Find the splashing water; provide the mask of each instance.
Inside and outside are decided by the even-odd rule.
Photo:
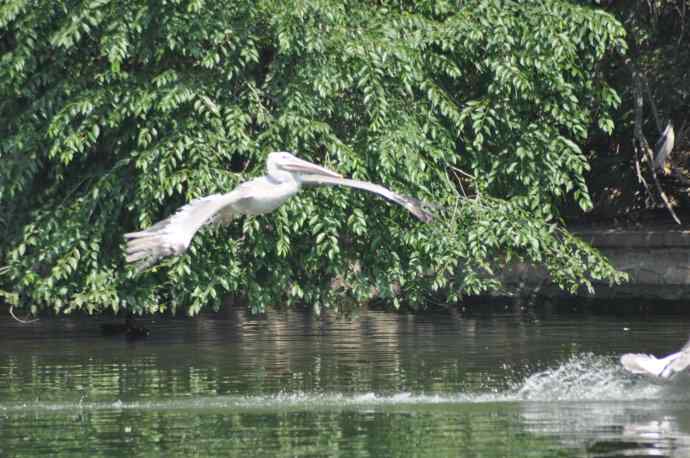
[[[523,381],[513,387],[516,400],[545,402],[566,401],[630,401],[660,399],[667,400],[690,400],[690,394],[687,389],[687,379],[682,376],[664,384],[661,380],[632,375],[626,372],[614,358],[589,353],[575,355],[557,367],[532,374]]]

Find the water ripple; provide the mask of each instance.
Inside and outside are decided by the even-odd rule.
[[[670,383],[662,383],[626,373],[613,358],[587,353],[573,356],[558,366],[533,373],[503,392],[453,393],[414,393],[410,392],[384,393],[367,392],[359,393],[336,393],[290,392],[265,395],[241,396],[216,396],[139,401],[59,402],[42,402],[6,403],[0,406],[0,411],[11,412],[26,410],[58,411],[81,410],[123,410],[132,409],[150,410],[229,409],[243,411],[270,410],[335,410],[353,408],[437,405],[450,405],[480,403],[521,402],[619,401],[664,400],[690,400],[690,394],[687,389],[688,378],[682,378]]]

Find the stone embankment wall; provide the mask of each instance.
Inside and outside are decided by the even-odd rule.
[[[667,231],[589,230],[573,232],[602,252],[617,269],[628,273],[629,281],[622,285],[610,287],[606,284],[595,284],[596,298],[629,298],[675,300],[690,299],[690,231]],[[549,296],[563,296],[568,294],[549,284],[545,273],[526,265],[517,265],[510,271],[505,274],[505,284],[511,289],[516,289],[523,293],[537,292]],[[583,289],[579,294],[590,296]]]

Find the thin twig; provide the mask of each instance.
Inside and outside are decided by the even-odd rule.
[[[450,168],[464,175],[469,178],[476,180],[476,177],[454,166],[450,165],[449,166]]]
[[[468,197],[467,194],[464,189],[461,178],[459,177],[457,172],[454,167],[451,167],[451,171],[454,175],[460,187],[460,189],[464,197],[466,198]]]
[[[681,49],[681,45],[682,45],[685,34],[685,28],[686,20],[685,22],[686,10],[686,2],[680,2],[681,7],[676,6],[676,8],[680,17],[680,27],[681,29],[678,35],[678,40],[676,48],[676,60]]]
[[[655,200],[652,194],[646,181],[641,172],[639,157],[639,153],[638,148],[634,145],[635,159],[635,164],[638,180],[638,182],[642,183],[645,189],[647,196],[653,201]]]
[[[663,124],[659,116],[655,101],[650,91],[648,82],[644,74],[638,70],[637,75],[642,84],[641,84],[646,93],[648,99],[652,108],[652,112],[659,134],[662,134],[663,128]]]
[[[13,310],[14,306],[10,306],[9,312],[13,319],[22,324],[29,324],[35,322],[39,320],[39,318],[35,318],[30,320],[26,320],[18,318],[14,313]]]
[[[652,202],[656,201],[652,194],[646,181],[641,171],[640,162],[640,153],[638,147],[639,140],[638,133],[643,137],[641,126],[642,122],[644,100],[639,89],[640,84],[638,77],[637,79],[638,72],[632,64],[627,65],[632,73],[634,83],[635,109],[635,119],[633,145],[633,149],[635,153],[635,162],[638,181],[642,183],[648,196]],[[643,152],[642,157],[643,162],[646,159]]]
[[[447,166],[453,171],[459,173],[472,180],[476,180],[477,178],[473,175],[458,168],[454,166],[450,165]],[[467,199],[468,195],[465,192],[464,188],[462,187],[462,183],[460,179],[456,173],[456,177],[458,180],[462,189],[463,194]],[[476,185],[475,186],[476,197],[481,197],[481,193]]]
[[[668,210],[678,225],[682,224],[675,212],[672,208],[669,200],[662,188],[658,179],[654,166],[653,162],[653,158],[651,149],[648,144],[643,146],[643,149],[646,151],[650,169],[656,186],[662,199]],[[646,138],[645,141],[646,144]]]

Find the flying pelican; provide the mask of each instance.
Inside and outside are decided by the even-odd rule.
[[[678,373],[686,370],[690,365],[690,340],[679,351],[658,359],[654,355],[629,353],[623,355],[620,360],[625,369],[635,374],[652,375],[660,378],[667,379]]]
[[[423,222],[429,222],[433,216],[423,207],[427,205],[416,199],[400,195],[382,186],[368,182],[343,178],[340,174],[323,167],[298,158],[287,152],[273,152],[268,155],[266,163],[266,175],[242,183],[228,193],[211,195],[196,199],[179,209],[171,216],[142,231],[124,234],[127,240],[126,261],[137,265],[137,270],[143,270],[164,257],[180,255],[187,249],[194,235],[202,226],[214,222],[228,222],[236,215],[257,215],[272,212],[301,190],[302,185],[334,185],[350,187],[372,192],[404,207]]]

